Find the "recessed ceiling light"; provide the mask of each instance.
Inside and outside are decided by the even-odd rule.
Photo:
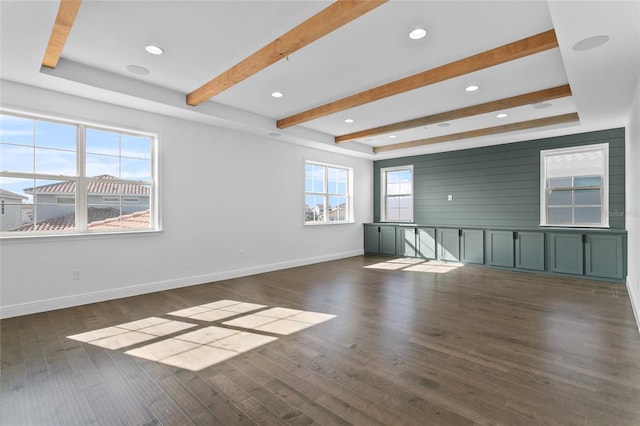
[[[354,121],[353,119],[349,118],[348,118],[343,121],[346,123],[353,123]]]
[[[275,98],[279,98],[283,97],[283,93],[281,92],[276,91],[271,93],[271,96]]]
[[[396,138],[396,135],[389,135],[389,138],[394,139],[392,138]]]
[[[479,86],[477,85],[470,85],[465,88],[465,91],[470,92],[471,92],[475,91],[479,89]]]
[[[272,132],[268,133],[269,136],[274,137],[279,137],[282,135],[279,133],[275,132]]]
[[[161,47],[154,45],[146,45],[145,48],[145,50],[149,53],[153,55],[161,55],[164,53],[164,49],[161,48]]]
[[[609,36],[605,35],[597,35],[599,36],[594,36],[586,38],[578,42],[573,46],[573,50],[580,51],[588,50],[595,48],[604,44],[609,40]]]
[[[552,105],[551,103],[541,102],[534,104],[534,109],[543,109],[551,107]]]
[[[451,124],[447,122],[442,122],[444,123],[439,123],[438,126],[441,127],[449,127]]]
[[[130,72],[137,75],[147,75],[151,72],[146,68],[141,66],[135,65],[129,65],[125,68]]]
[[[409,38],[413,40],[418,40],[424,38],[427,34],[427,30],[423,28],[416,28],[409,32]]]
[[[506,113],[500,113],[495,116],[498,118],[504,118],[508,116],[508,114]]]

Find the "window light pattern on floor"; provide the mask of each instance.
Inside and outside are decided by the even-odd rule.
[[[373,269],[396,270],[400,270],[414,272],[442,273],[446,273],[461,267],[465,265],[459,263],[430,260],[426,261],[421,259],[411,258],[399,258],[397,259],[392,259],[374,264],[365,266],[364,268]]]
[[[282,335],[288,335],[332,319],[335,315],[279,307],[263,309],[269,306],[228,300],[221,300],[215,302],[191,307],[168,313],[168,315],[201,322],[215,322],[232,317],[237,317],[222,323],[225,327],[212,325],[204,326],[196,324],[157,317],[152,317],[70,336],[67,338],[113,350],[134,347],[124,353],[140,358],[194,371],[198,371],[279,339],[261,332]],[[158,340],[140,347],[135,346],[154,339]],[[255,332],[238,330],[238,328],[251,330]]]

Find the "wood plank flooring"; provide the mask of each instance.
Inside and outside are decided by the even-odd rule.
[[[0,425],[214,425],[218,424],[261,425],[402,425],[640,425],[640,338],[625,287],[619,284],[504,271],[471,266],[428,270],[378,257],[362,256],[180,289],[3,320],[1,326]],[[212,325],[224,327],[223,320],[212,322],[172,317],[167,313],[220,300],[232,300],[337,315],[332,319],[288,335],[247,331],[277,337],[277,340],[196,372],[129,355],[124,352],[150,343],[112,350],[66,337],[151,317],[193,322],[199,329]],[[155,343],[191,330],[152,339]]]

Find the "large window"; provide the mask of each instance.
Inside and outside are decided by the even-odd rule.
[[[4,112],[0,112],[0,187],[3,201],[16,217],[1,220],[0,229],[3,236],[153,230],[158,229],[155,170],[156,140],[155,135],[65,121]]]
[[[401,166],[381,169],[381,188],[382,192],[381,197],[382,203],[381,207],[382,221],[413,222],[413,166]]]
[[[305,165],[305,224],[312,224],[353,222],[351,194],[352,169],[343,167],[307,161]]]
[[[608,227],[608,144],[598,144],[585,146],[541,151],[541,224],[549,226],[596,227]]]

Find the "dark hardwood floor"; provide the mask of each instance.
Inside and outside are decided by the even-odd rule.
[[[9,319],[1,321],[1,425],[81,425],[294,424],[540,425],[640,425],[640,340],[625,285],[513,272],[478,267],[436,268],[392,262],[384,258],[363,256],[253,276]],[[238,331],[243,328],[222,324],[230,318],[211,322],[168,313],[221,300],[230,300],[279,307],[330,314],[336,317],[287,335],[253,329],[247,331],[278,339],[198,371],[133,356],[125,352],[213,325]],[[188,322],[196,327],[115,349],[67,337],[150,317]]]

